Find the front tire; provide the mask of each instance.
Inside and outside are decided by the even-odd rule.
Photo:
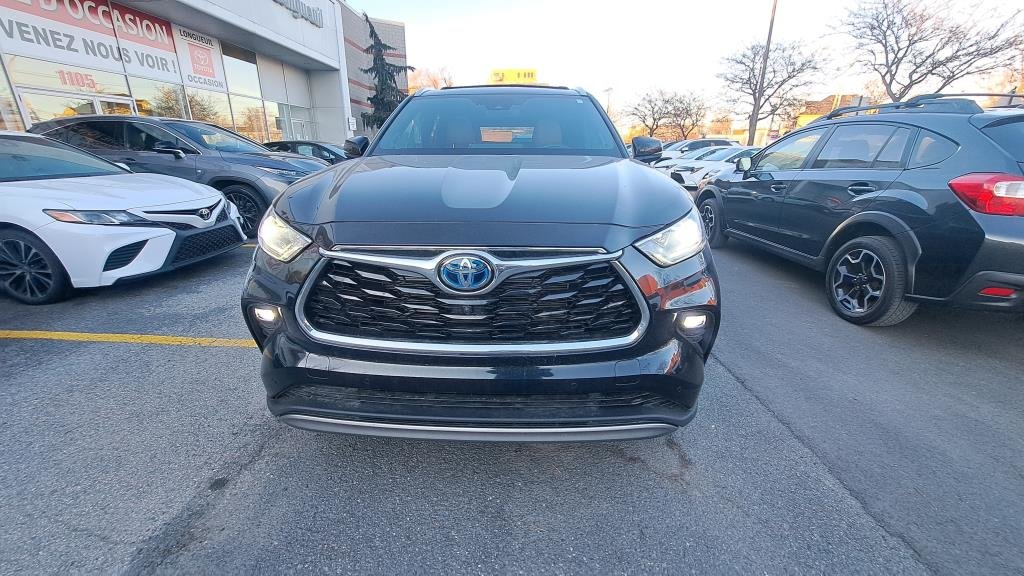
[[[242,184],[233,184],[221,189],[224,196],[235,205],[242,218],[242,229],[248,239],[256,237],[259,224],[266,210],[266,206],[260,194],[252,187]]]
[[[709,246],[713,248],[718,248],[724,246],[728,239],[724,234],[721,204],[716,198],[710,197],[701,202],[699,206],[701,218],[704,224],[706,234]]]
[[[916,310],[917,304],[906,299],[908,273],[905,258],[901,249],[894,239],[881,236],[869,236],[855,239],[843,245],[833,256],[826,270],[826,293],[832,308],[843,319],[854,324],[873,326],[891,326],[903,322]]]
[[[69,279],[60,261],[48,246],[38,238],[27,233],[12,229],[0,230],[0,291],[12,298],[23,303],[33,305],[49,304],[66,298],[72,288]]]

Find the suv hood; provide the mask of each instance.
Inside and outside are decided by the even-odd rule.
[[[0,183],[0,193],[9,192],[46,200],[53,203],[53,208],[64,208],[80,210],[124,210],[136,208],[146,208],[204,199],[221,198],[220,192],[206,185],[165,175],[136,173],[125,173],[114,175],[20,181]]]
[[[232,162],[249,165],[292,170],[297,170],[308,173],[316,172],[330,165],[327,162],[305,156],[289,153],[269,151],[265,152],[233,153],[221,153],[224,158]]]
[[[566,224],[644,228],[663,226],[683,216],[693,205],[689,195],[666,176],[641,163],[619,158],[574,156],[498,155],[403,155],[399,156],[376,156],[350,161],[296,183],[277,201],[276,210],[294,223],[316,225],[335,223],[407,223],[436,228],[439,223]]]

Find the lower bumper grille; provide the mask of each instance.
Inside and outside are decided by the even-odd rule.
[[[172,264],[178,264],[190,261],[228,248],[243,241],[234,226],[224,226],[217,228],[193,234],[184,238],[173,258]]]
[[[148,242],[144,240],[123,246],[112,251],[105,262],[103,269],[105,271],[110,271],[124,267],[131,263],[138,255]]]
[[[457,408],[500,409],[504,408],[557,410],[564,409],[584,410],[589,409],[639,408],[660,408],[683,409],[681,405],[671,399],[650,392],[628,391],[569,395],[565,394],[523,395],[493,394],[469,394],[410,392],[375,390],[331,386],[299,385],[288,389],[276,400],[285,401],[323,403],[337,408],[362,406],[372,404]]]
[[[586,342],[628,337],[641,325],[642,312],[628,282],[613,263],[606,261],[561,266],[521,272],[507,277],[491,291],[480,295],[456,295],[443,291],[424,275],[416,272],[379,265],[330,259],[322,268],[303,304],[303,313],[312,327],[326,333],[351,337],[398,341],[455,344],[523,344],[549,342]]]

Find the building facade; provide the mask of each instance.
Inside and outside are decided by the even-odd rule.
[[[107,0],[0,0],[0,129],[23,130],[37,122],[74,114],[133,114],[189,118],[217,123],[261,142],[284,139],[317,139],[340,143],[358,129],[359,113],[349,87],[362,76],[351,77],[349,49],[370,43],[365,29],[346,23],[345,12],[355,12],[340,0],[175,0],[114,2]],[[390,36],[400,36],[404,59],[404,26],[388,21]]]

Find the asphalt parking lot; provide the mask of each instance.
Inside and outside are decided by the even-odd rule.
[[[835,318],[821,294],[818,275],[734,242],[716,253],[726,315],[694,423],[670,437],[638,442],[563,445],[446,443],[324,435],[292,430],[268,417],[258,376],[258,352],[249,345],[237,302],[251,247],[169,275],[111,289],[86,291],[63,303],[37,309],[0,300],[0,420],[4,441],[0,447],[0,519],[0,573],[19,573],[744,573],[870,573],[1007,574],[1024,572],[1024,329],[1023,318],[926,308],[898,328],[865,330]],[[23,331],[168,335],[183,339],[109,338],[117,342],[22,339]]]

